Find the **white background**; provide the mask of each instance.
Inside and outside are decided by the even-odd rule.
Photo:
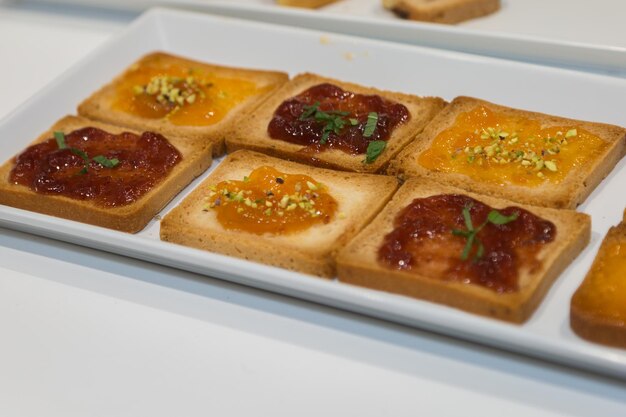
[[[626,415],[626,384],[435,335],[185,273],[0,228],[0,416],[68,416],[321,415],[420,415],[551,416]],[[0,118],[6,114],[129,22],[133,14],[40,6],[28,4],[0,7]]]

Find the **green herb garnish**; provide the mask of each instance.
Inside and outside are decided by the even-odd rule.
[[[378,140],[369,142],[366,153],[366,157],[362,162],[366,164],[370,164],[374,162],[380,155],[384,150],[386,146],[386,141]]]
[[[363,137],[371,137],[373,134],[377,126],[378,120],[378,113],[376,112],[370,112],[368,115],[366,124],[363,133]]]
[[[57,145],[59,149],[66,149],[67,147],[65,140],[65,138],[64,133],[59,131],[55,131],[53,134],[56,141]]]
[[[119,164],[119,160],[117,158],[113,158],[109,159],[103,155],[94,156],[96,157],[90,159],[86,152],[80,149],[72,147],[68,147],[66,143],[64,133],[56,130],[53,134],[59,149],[67,149],[73,154],[80,157],[83,161],[84,165],[80,172],[79,170],[79,175],[83,175],[87,173],[90,163],[92,160],[97,163],[106,168],[112,168]]]
[[[119,164],[119,160],[116,158],[112,158],[110,159],[102,155],[98,155],[98,156],[92,158],[92,160],[107,168],[112,168]]]
[[[315,102],[312,106],[304,105],[304,110],[299,119],[304,120],[314,119],[315,121],[323,123],[322,136],[319,144],[324,144],[326,143],[331,132],[338,135],[348,122],[352,124],[352,121],[344,119],[345,116],[349,115],[349,112],[341,111],[323,111],[319,109],[320,102]]]
[[[503,225],[511,222],[517,219],[520,213],[514,213],[510,216],[506,216],[495,210],[490,211],[485,222],[483,222],[479,227],[474,228],[471,218],[470,210],[473,205],[468,205],[463,208],[462,213],[467,230],[452,229],[452,234],[458,236],[462,236],[466,238],[466,243],[461,255],[461,260],[467,260],[474,245],[478,245],[474,260],[480,259],[484,254],[484,246],[477,237],[477,234],[489,223],[496,225]]]

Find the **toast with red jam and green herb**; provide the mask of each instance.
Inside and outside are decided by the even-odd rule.
[[[162,220],[160,235],[163,240],[318,276],[331,277],[335,276],[335,254],[382,209],[398,187],[396,177],[343,172],[313,167],[275,158],[256,152],[241,150],[228,155],[212,173],[187,197]]]
[[[239,149],[249,149],[311,165],[349,171],[374,173],[381,171],[396,154],[417,136],[426,125],[445,105],[443,98],[421,97],[369,88],[311,74],[300,74],[284,85],[259,108],[245,119],[240,120],[232,134],[227,137],[226,145],[229,152]]]
[[[140,130],[149,130],[169,136],[175,136],[212,145],[215,157],[224,153],[224,139],[227,133],[242,115],[248,114],[278,87],[288,80],[288,74],[280,72],[235,68],[208,64],[159,52],[144,56],[109,83],[79,105],[77,113],[88,118]]]
[[[409,179],[398,191],[392,200],[374,220],[340,252],[337,260],[339,281],[436,302],[477,314],[517,323],[525,322],[536,308],[554,281],[587,244],[590,238],[590,216],[573,211],[529,206],[491,197],[479,195],[424,179]]]
[[[74,116],[65,116],[24,150],[0,167],[0,203],[19,208],[131,233],[138,232],[181,190],[211,165],[211,145],[202,147],[174,137],[166,138],[159,133],[134,131]]]

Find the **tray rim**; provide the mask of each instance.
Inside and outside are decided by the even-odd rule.
[[[88,0],[88,4],[80,0],[34,0],[43,3],[56,3],[86,6],[106,7],[119,10],[141,11],[151,6],[185,9],[199,12],[281,25],[311,29],[400,43],[423,46],[526,62],[534,62],[539,64],[618,76],[626,78],[626,47],[593,43],[554,39],[544,36],[510,33],[503,31],[469,28],[458,26],[399,20],[387,20],[369,16],[353,15],[346,16],[320,9],[313,12],[298,8],[252,3],[234,3],[222,0],[208,2],[201,0],[142,0],[130,2],[122,0],[105,1],[101,0]]]
[[[221,279],[391,321],[506,350],[626,380],[626,356],[607,348],[574,344],[566,345],[542,338],[536,334],[517,332],[518,326],[492,320],[428,302],[320,279],[281,269],[159,241],[154,239],[124,233],[0,205],[0,226],[12,229],[68,242]],[[143,14],[117,35],[96,49],[43,89],[41,95],[70,79],[72,75],[122,39],[145,26],[153,26],[158,33],[162,28],[162,20],[171,17],[196,18],[221,22],[220,18],[184,11],[155,8]],[[28,110],[38,97],[34,96],[8,114],[0,123],[0,131],[15,117]],[[394,48],[415,50],[415,47],[374,40],[365,40],[347,35],[346,39],[393,46]],[[244,21],[238,23],[262,28],[276,25]],[[431,314],[428,320],[419,319],[420,314],[428,314],[437,311],[436,319]],[[598,357],[587,352],[590,348],[604,353]],[[471,327],[483,329],[479,335],[466,329]],[[233,262],[241,268],[240,273],[233,273]],[[584,74],[588,77],[604,79],[602,75]],[[156,255],[161,248],[172,253]],[[207,260],[220,267],[207,267]],[[418,50],[431,50],[419,46]],[[312,34],[317,31],[303,30]]]

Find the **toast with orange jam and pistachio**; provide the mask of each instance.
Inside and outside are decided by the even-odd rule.
[[[527,204],[558,208],[573,208],[582,203],[622,157],[626,148],[626,129],[616,126],[569,119],[514,109],[467,97],[458,97],[425,128],[422,134],[391,163],[388,172],[405,177],[424,177],[479,193],[492,195]]]
[[[136,232],[142,229],[173,197],[211,164],[211,145],[202,147],[176,137],[165,137],[157,133],[134,131],[74,116],[67,116],[56,123],[23,151],[0,167],[0,203],[19,208],[127,232]]]
[[[223,153],[225,136],[237,120],[255,109],[271,92],[288,80],[287,73],[234,68],[208,64],[163,53],[157,52],[145,56],[132,65],[123,73],[79,105],[78,110],[80,115],[112,124],[143,130],[150,130],[164,134],[212,144],[215,157]]]
[[[622,222],[617,226],[610,229],[604,239],[591,268],[582,283],[574,294],[571,301],[570,316],[571,327],[577,334],[585,339],[598,343],[617,347],[626,348],[626,223]]]
[[[233,134],[228,137],[226,143],[229,152],[238,149],[250,149],[276,156],[317,166],[357,172],[377,172],[386,166],[390,159],[414,138],[445,104],[444,99],[429,97],[424,98],[405,94],[388,92],[309,74],[302,74],[295,77],[276,92],[248,119],[238,124]]]
[[[340,252],[337,259],[339,281],[436,302],[474,313],[516,323],[525,322],[536,308],[554,281],[587,244],[590,238],[590,217],[574,211],[530,206],[469,192],[422,178],[407,180],[379,215]]]
[[[219,166],[187,197],[162,220],[160,233],[163,240],[323,277],[333,277],[335,273],[335,255],[356,233],[372,219],[391,197],[398,185],[395,177],[340,172],[298,164],[251,151],[243,150],[229,154]]]

